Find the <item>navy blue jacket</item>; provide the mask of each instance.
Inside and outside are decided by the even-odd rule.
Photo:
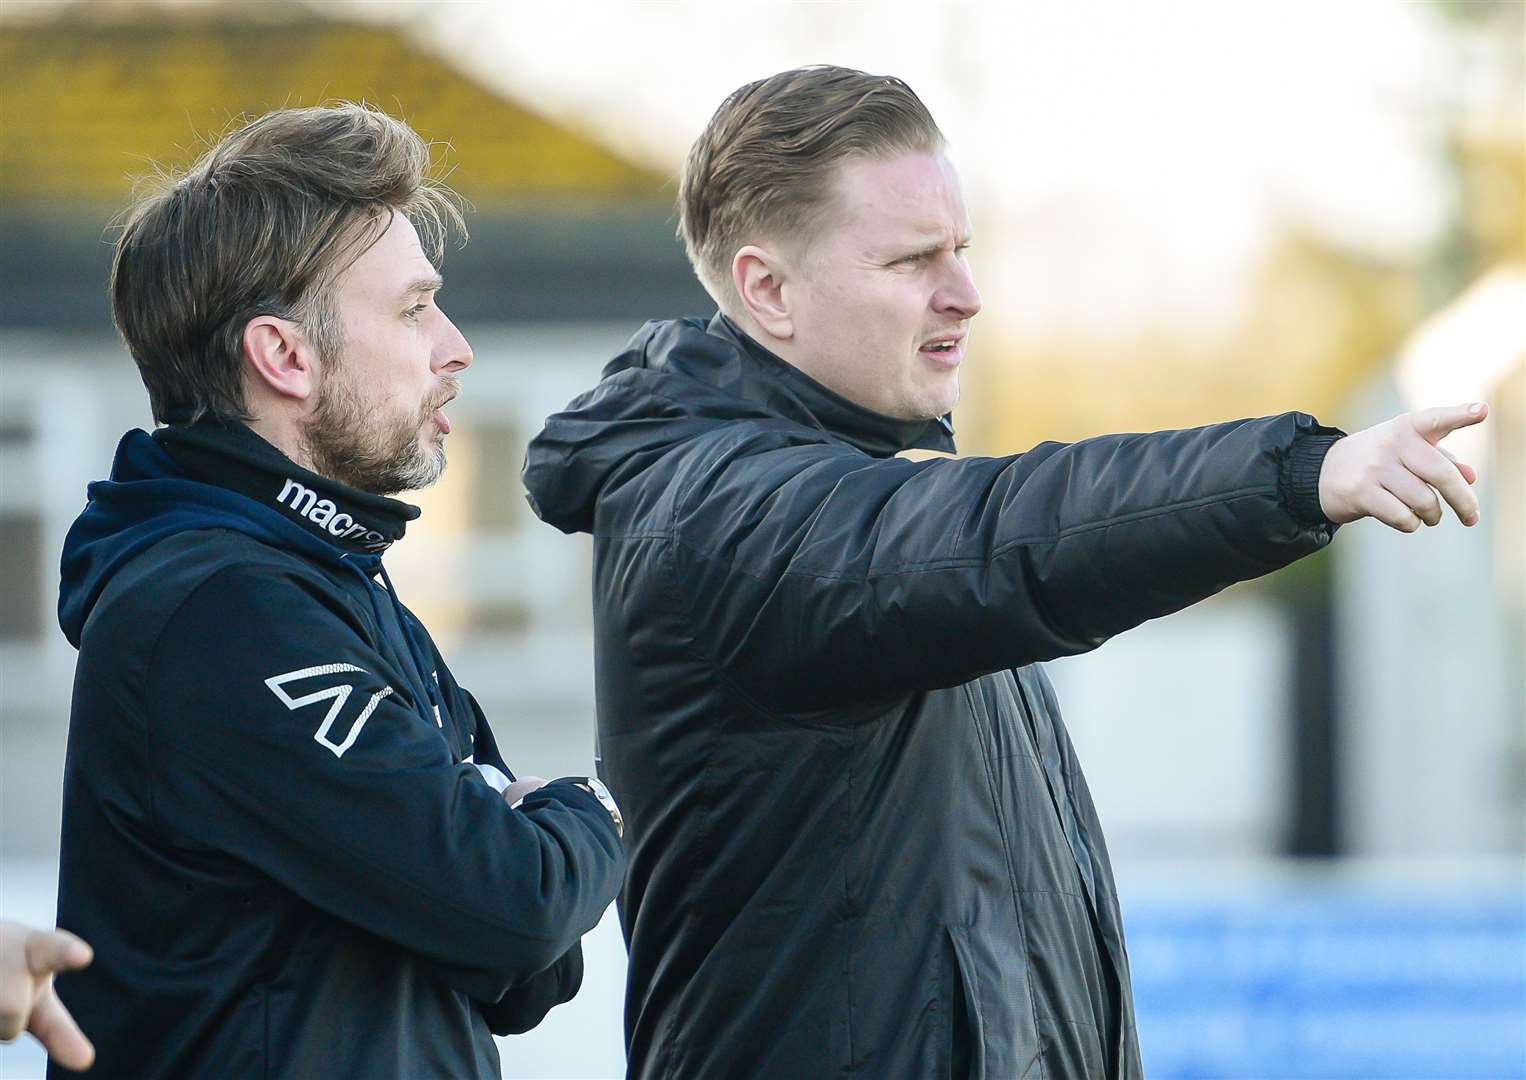
[[[552,782],[511,810],[499,794],[512,776],[474,699],[457,685],[429,637],[386,586],[379,554],[417,510],[343,487],[299,468],[244,427],[204,424],[124,437],[109,481],[90,485],[90,502],[66,540],[59,617],[79,652],[65,770],[58,922],[94,945],[93,966],[57,980],[60,996],[98,1047],[98,1074],[141,1077],[499,1077],[493,1033],[524,1031],[577,991],[583,970],[578,938],[594,926],[620,886],[624,855],[612,820],[593,794],[569,782]]]

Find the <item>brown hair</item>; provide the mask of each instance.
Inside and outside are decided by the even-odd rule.
[[[830,176],[841,161],[854,156],[879,156],[937,150],[944,139],[929,111],[907,84],[899,79],[835,66],[819,65],[790,70],[740,87],[724,100],[690,150],[682,174],[679,193],[680,235],[698,277],[723,309],[734,295],[730,265],[737,249],[756,238],[802,235],[830,199]]]
[[[110,284],[114,321],[141,373],[156,422],[187,422],[209,415],[227,419],[249,419],[244,391],[243,330],[251,318],[272,314],[299,323],[326,360],[337,355],[343,332],[331,296],[335,278],[384,233],[394,213],[404,213],[417,228],[429,257],[438,264],[448,231],[465,232],[458,195],[430,175],[431,149],[407,124],[362,104],[346,103],[269,112],[224,136],[179,177],[160,172],[152,189],[128,210],[116,244]]]

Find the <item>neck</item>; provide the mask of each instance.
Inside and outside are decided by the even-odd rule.
[[[762,327],[744,308],[739,314],[721,309],[728,319],[752,340],[782,360],[819,382],[821,381],[809,363],[802,361],[793,338],[783,338],[775,337]]]
[[[310,471],[317,472],[303,445],[300,425],[297,418],[283,414],[268,415],[260,417],[255,417],[246,422],[247,427],[295,463]]]

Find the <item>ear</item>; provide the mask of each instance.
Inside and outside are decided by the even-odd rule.
[[[793,319],[784,291],[786,266],[779,256],[761,247],[749,245],[738,250],[732,262],[733,285],[745,311],[762,329],[776,339],[791,339],[794,333]]]
[[[319,379],[317,351],[295,322],[275,316],[263,315],[249,321],[243,330],[242,345],[250,376],[257,380],[260,386],[282,398],[305,401],[315,392]]]

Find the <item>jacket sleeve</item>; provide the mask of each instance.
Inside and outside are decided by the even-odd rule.
[[[510,989],[501,999],[493,1003],[477,1003],[492,1033],[496,1035],[520,1034],[535,1028],[553,1007],[571,1000],[581,987],[584,965],[581,944],[577,943],[551,966]]]
[[[581,987],[584,968],[581,942],[575,942],[571,948],[549,967],[515,984],[497,1001],[475,1003],[491,1030],[496,1035],[520,1034],[535,1028],[552,1008],[571,1000]],[[473,761],[478,764],[488,764],[510,776],[514,775],[500,751],[488,720],[474,697],[455,683],[442,658],[436,653],[435,659],[449,692],[459,695],[463,707],[473,714],[476,729],[473,746]]]
[[[668,586],[682,605],[697,648],[709,651],[736,688],[766,707],[799,713],[839,708],[900,693],[951,686],[992,671],[1086,651],[1143,621],[1181,609],[1235,582],[1265,574],[1325,545],[1334,531],[1318,511],[1317,478],[1324,451],[1340,433],[1292,413],[1187,430],[1106,436],[1069,444],[1047,443],[1011,457],[930,460],[872,459],[847,447],[788,445],[718,455],[691,479],[677,506]]]
[[[318,575],[259,566],[231,566],[218,570],[197,586],[166,623],[153,650],[144,701],[153,771],[152,811],[157,824],[180,843],[224,852],[253,866],[315,906],[430,960],[450,984],[480,1001],[498,1001],[511,987],[558,962],[599,919],[622,882],[623,854],[617,833],[595,796],[570,784],[549,784],[512,810],[472,764],[456,763],[441,730],[413,706],[409,681],[371,646],[344,600]]]

